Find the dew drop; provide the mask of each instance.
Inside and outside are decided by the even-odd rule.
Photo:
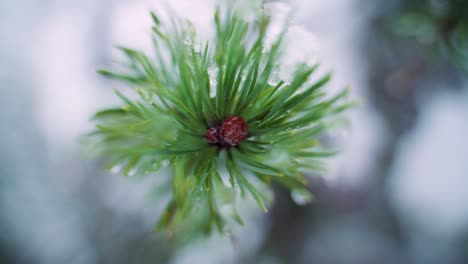
[[[128,176],[131,177],[135,176],[137,171],[136,169],[132,169],[128,172]]]
[[[170,163],[169,160],[163,160],[161,164],[162,167],[167,167],[169,164]]]
[[[268,84],[271,86],[277,86],[281,80],[280,79],[278,70],[273,70],[273,71],[270,76],[268,80]]]
[[[201,44],[199,42],[195,42],[193,45],[193,48],[196,53],[199,53],[201,50]]]
[[[217,79],[219,71],[218,67],[213,65],[208,68],[208,72],[210,79],[210,81],[217,82]]]
[[[214,66],[210,66],[208,70],[208,73],[210,81],[210,97],[212,98],[216,97],[217,85],[217,80],[219,72],[219,71],[218,67]]]
[[[244,84],[247,79],[248,72],[247,74],[247,72],[243,72],[242,75],[241,80],[242,84],[243,82]]]
[[[310,203],[314,200],[314,196],[309,192],[305,190],[294,190],[291,192],[291,196],[294,202],[298,205],[302,206],[306,205]]]
[[[191,46],[192,44],[192,40],[190,38],[186,38],[184,41],[184,44],[188,46]]]
[[[120,173],[122,169],[122,165],[118,164],[118,165],[113,166],[110,171],[111,174],[118,174]]]
[[[217,91],[216,86],[212,85],[211,84],[210,93],[210,98],[215,98],[217,94]]]

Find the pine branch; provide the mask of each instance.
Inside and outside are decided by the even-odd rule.
[[[347,98],[347,89],[333,97],[329,97],[325,87],[332,75],[327,75],[312,84],[310,80],[319,65],[298,64],[291,82],[281,81],[273,86],[268,80],[272,78],[282,55],[284,34],[280,35],[270,47],[266,47],[266,33],[271,19],[262,13],[255,22],[246,21],[235,9],[217,9],[214,16],[216,35],[215,41],[202,46],[195,43],[196,36],[188,22],[175,18],[168,27],[155,13],[151,13],[154,23],[152,37],[155,52],[151,57],[140,51],[127,48],[119,48],[127,58],[128,69],[123,72],[100,70],[101,75],[126,82],[139,99],[131,99],[116,91],[123,104],[122,108],[99,111],[93,118],[97,128],[88,136],[93,150],[108,161],[109,167],[121,166],[123,175],[135,174],[140,175],[153,174],[166,165],[171,168],[172,197],[156,228],[177,235],[208,233],[214,228],[223,231],[230,217],[242,223],[235,208],[228,217],[218,209],[226,204],[234,203],[237,192],[252,196],[266,212],[268,207],[268,191],[271,187],[271,182],[275,182],[296,193],[309,197],[303,172],[319,171],[323,166],[322,160],[336,153],[323,149],[317,137],[339,122],[338,115],[353,105]],[[229,174],[230,183],[226,183],[221,175]]]

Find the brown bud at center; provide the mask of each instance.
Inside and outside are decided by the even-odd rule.
[[[238,144],[246,139],[248,134],[248,126],[244,119],[238,116],[233,116],[224,120],[220,130],[221,137],[224,141],[233,146],[238,145]]]
[[[221,147],[235,146],[246,139],[248,135],[248,126],[244,119],[238,116],[232,116],[225,119],[220,126],[215,126],[208,129],[205,135],[205,137],[210,144],[216,144]]]

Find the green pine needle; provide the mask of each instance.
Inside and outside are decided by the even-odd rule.
[[[121,108],[99,111],[92,117],[97,127],[88,137],[95,152],[109,161],[109,168],[121,165],[123,175],[152,175],[165,165],[171,169],[172,197],[157,226],[158,230],[164,230],[174,235],[195,235],[209,232],[214,228],[224,232],[227,219],[243,223],[236,210],[227,215],[219,208],[235,202],[238,193],[251,195],[266,212],[268,207],[268,195],[272,182],[313,199],[308,193],[303,172],[319,171],[323,166],[321,159],[334,155],[335,151],[324,150],[317,137],[341,121],[336,116],[354,104],[347,100],[348,89],[335,96],[329,96],[325,88],[331,77],[329,73],[312,84],[310,80],[319,65],[298,64],[291,83],[282,81],[274,85],[269,85],[282,55],[284,33],[269,48],[264,45],[270,18],[263,14],[254,22],[249,22],[233,9],[222,10],[218,8],[215,14],[216,37],[212,43],[197,46],[196,37],[189,22],[174,18],[171,25],[164,24],[155,13],[150,13],[154,22],[152,37],[155,55],[149,56],[140,51],[122,47],[118,49],[127,57],[128,69],[123,72],[104,70],[97,71],[104,76],[123,81],[133,88],[137,99],[127,97],[118,91],[114,91],[124,104]],[[237,145],[229,147],[208,143],[205,134],[209,128],[221,124],[227,117],[238,116],[246,120],[248,127],[248,137]],[[228,173],[229,183],[221,176]]]

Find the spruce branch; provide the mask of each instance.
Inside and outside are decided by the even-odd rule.
[[[319,65],[298,64],[291,81],[271,82],[282,54],[284,38],[284,32],[270,46],[266,45],[267,30],[270,23],[270,17],[260,11],[256,22],[247,21],[233,8],[218,8],[215,13],[216,37],[212,43],[197,44],[195,33],[189,22],[173,17],[168,26],[154,13],[150,13],[154,23],[152,34],[154,54],[150,56],[138,50],[122,47],[118,48],[126,56],[128,68],[122,72],[99,70],[102,75],[125,82],[131,87],[137,98],[131,99],[118,91],[114,91],[122,101],[122,107],[98,111],[93,118],[97,128],[88,135],[89,143],[95,153],[108,160],[109,168],[121,166],[123,175],[153,175],[166,165],[171,171],[171,199],[156,227],[175,235],[195,236],[201,233],[209,233],[215,228],[223,232],[229,219],[243,223],[234,206],[228,215],[219,208],[234,203],[239,192],[242,196],[251,195],[265,212],[268,207],[268,195],[273,182],[311,200],[312,195],[307,191],[305,174],[323,169],[323,159],[336,153],[322,147],[317,137],[340,122],[339,114],[352,106],[353,102],[349,101],[347,88],[335,96],[329,96],[325,87],[331,78],[329,73],[313,83],[311,79]],[[228,182],[223,175],[228,175]]]

